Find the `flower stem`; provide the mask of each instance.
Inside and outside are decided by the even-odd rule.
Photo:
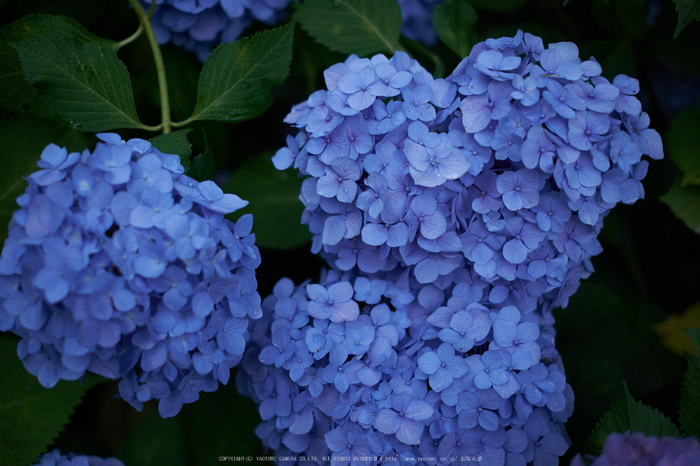
[[[150,21],[155,9],[155,0],[152,0],[150,11],[147,14],[138,0],[129,0],[137,15],[141,24],[145,30],[154,58],[157,74],[160,94],[161,114],[161,125],[163,133],[170,133],[172,125],[169,100],[166,74],[162,56],[153,28]]]
[[[195,121],[195,117],[193,116],[192,116],[187,119],[183,121],[179,122],[172,122],[171,126],[174,128],[176,128],[188,125],[189,124],[194,121]]]
[[[143,33],[144,29],[143,23],[140,23],[138,28],[134,34],[123,40],[114,44],[113,47],[115,51],[117,51],[122,48],[122,47],[131,43],[137,39]]]

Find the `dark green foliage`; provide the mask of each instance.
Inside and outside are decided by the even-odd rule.
[[[72,127],[84,131],[102,131],[120,128],[138,128],[139,124],[129,74],[126,67],[119,59],[111,46],[97,42],[85,43],[69,36],[51,36],[43,34],[37,37],[11,44],[19,53],[26,78],[39,92],[45,104],[54,115]]]
[[[30,113],[42,116],[49,116],[48,112],[40,98],[37,90],[31,86],[24,75],[18,53],[11,45],[11,43],[27,40],[43,34],[53,36],[72,37],[84,44],[95,41],[106,43],[110,43],[90,33],[78,23],[70,18],[64,16],[48,15],[30,15],[0,29],[0,87],[3,91],[0,95],[0,104],[11,110],[22,113]]]
[[[202,153],[194,157],[192,165],[186,168],[185,174],[199,181],[214,180],[216,174],[214,157],[205,134],[204,132],[205,148]]]
[[[136,426],[122,443],[116,455],[125,465],[134,466],[157,466],[161,465],[176,466],[183,466],[187,465],[185,455],[186,449],[185,436],[182,419],[178,417],[163,419],[157,413],[153,413],[146,419]]]
[[[670,128],[667,138],[667,150],[672,159],[683,173],[683,178],[681,182],[681,186],[692,185],[700,185],[700,142],[697,137],[697,132],[700,127],[700,108],[695,108],[684,112],[677,117]]]
[[[150,142],[159,150],[164,153],[178,155],[186,172],[189,168],[191,163],[192,149],[191,143],[187,140],[187,135],[192,129],[187,129],[185,130],[177,131],[170,133],[161,135],[151,139]]]
[[[222,464],[218,456],[233,456],[254,457],[262,451],[261,443],[253,431],[261,421],[255,405],[252,400],[240,396],[235,389],[235,373],[231,373],[231,381],[225,386],[220,386],[216,392],[210,393],[202,393],[199,400],[195,403],[184,406],[181,414],[186,436],[189,455],[188,464],[203,466],[213,466]],[[253,459],[247,459],[247,464],[261,464]]]
[[[660,197],[661,201],[669,206],[675,215],[680,219],[693,231],[700,234],[700,187],[696,186],[680,186],[678,185],[671,188],[669,192]]]
[[[674,0],[675,6],[678,13],[678,21],[673,37],[675,40],[690,22],[700,20],[700,3],[696,0]]]
[[[600,259],[610,259],[597,266],[598,270],[591,278],[583,282],[577,292],[573,295],[567,308],[555,311],[557,333],[556,346],[560,353],[566,370],[567,382],[571,384],[575,395],[575,411],[566,426],[576,451],[584,451],[583,446],[593,427],[619,398],[624,379],[635,392],[645,396],[669,389],[673,394],[668,401],[677,396],[677,387],[671,382],[679,379],[683,369],[682,362],[663,348],[658,338],[651,329],[658,310],[651,306],[644,296],[623,296],[610,287],[606,272],[624,276],[630,279],[630,272],[615,254],[615,248],[609,247]],[[635,288],[634,281],[625,282],[618,279],[618,285],[626,290]],[[678,405],[671,402],[671,406],[664,406],[665,412],[674,412]],[[615,264],[615,268],[610,270],[611,264]]]
[[[162,419],[155,411],[134,427],[122,442],[115,456],[129,466],[157,466],[161,465],[178,466],[190,465],[207,466],[220,464],[219,456],[233,456],[254,457],[260,454],[261,448],[259,439],[254,435],[254,430],[260,421],[255,405],[252,401],[237,394],[234,385],[232,373],[231,382],[226,386],[221,385],[217,391],[212,393],[201,393],[200,398],[196,403],[184,405],[182,412],[175,418]]]
[[[250,38],[244,38],[234,42],[222,44],[213,51],[206,60],[200,76],[197,95],[197,101],[192,120],[242,121],[262,114],[272,103],[272,87],[283,83],[287,76],[290,65],[294,25],[292,23],[269,31],[262,32]]]
[[[296,8],[296,18],[305,30],[318,42],[335,51],[349,54],[353,53],[362,56],[367,56],[377,53],[387,53],[391,54],[399,49],[399,35],[401,27],[401,19],[400,10],[395,0],[306,0]]]
[[[433,23],[435,30],[442,41],[461,58],[467,57],[472,47],[476,42],[476,37],[474,26],[478,19],[476,12],[466,0],[448,0],[436,8],[433,18]]]
[[[9,466],[25,466],[37,461],[39,457],[67,424],[75,406],[87,390],[101,380],[96,376],[88,376],[83,383],[76,381],[72,382],[60,381],[53,389],[47,389],[41,386],[35,376],[28,373],[16,354],[17,339],[4,334],[0,339],[0,392],[2,396],[0,400],[0,463]]]
[[[605,414],[591,434],[589,441],[589,452],[594,455],[600,454],[603,445],[608,435],[614,432],[623,433],[628,431],[635,432],[641,432],[648,436],[653,436],[657,437],[668,436],[681,437],[678,429],[669,419],[655,409],[649,407],[633,399],[625,384],[624,387],[624,397],[610,411]]]
[[[311,236],[306,225],[300,225],[303,205],[298,199],[302,181],[293,170],[279,171],[275,169],[270,159],[270,154],[265,154],[243,164],[223,187],[224,191],[238,194],[241,198],[250,202],[246,208],[235,214],[237,216],[251,212],[254,217],[253,231],[256,232],[256,243],[259,247],[282,250],[292,249],[309,241]]]
[[[198,82],[201,65],[194,57],[182,50],[173,46],[162,48],[165,69],[166,69],[170,102],[172,114],[174,120],[184,120],[191,115],[196,103],[197,96],[195,90]],[[154,91],[152,94],[156,105],[159,105],[159,96]],[[151,78],[151,82],[156,79],[154,68]]]

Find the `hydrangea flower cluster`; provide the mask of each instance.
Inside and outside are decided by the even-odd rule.
[[[247,27],[255,21],[259,21],[272,26],[288,16],[288,6],[291,0],[160,0],[156,0],[157,8],[151,21],[158,41],[161,45],[170,42],[196,54],[199,60],[203,62],[214,47],[220,43],[233,41],[239,38]],[[141,0],[145,7],[149,9],[151,1]]]
[[[281,456],[321,464],[322,457],[333,456],[333,464],[466,464],[474,460],[489,464],[555,464],[569,446],[563,423],[571,413],[574,400],[555,347],[551,308],[565,306],[581,280],[593,272],[589,258],[602,250],[596,238],[606,213],[619,202],[632,203],[645,195],[641,183],[648,165],[641,157],[662,158],[661,142],[637,100],[638,82],[623,75],[607,82],[595,60],[581,61],[574,43],[558,43],[545,48],[540,38],[519,31],[514,38],[491,39],[477,45],[447,79],[436,79],[404,53],[361,59],[354,55],[324,72],[327,89],[313,93],[305,103],[295,106],[284,121],[301,129],[272,159],[277,169],[297,168],[304,178],[300,198],[306,207],[302,219],[313,235],[312,251],[325,257],[332,269],[321,283],[294,287],[290,280],[282,280],[262,305],[266,315],[251,328],[252,344],[244,357],[238,381],[242,391],[260,403],[261,423],[257,435]]]
[[[628,432],[624,434],[613,433],[608,436],[603,446],[602,454],[589,463],[584,462],[580,454],[573,459],[570,466],[584,466],[588,464],[592,466],[624,465],[631,466],[661,465],[690,466],[700,464],[700,445],[696,439],[691,437],[680,439],[669,437],[647,437],[641,432],[632,433]]]
[[[399,269],[408,271],[421,283],[435,283],[442,288],[465,281],[462,271],[467,269],[474,302],[484,299],[493,304],[517,301],[522,313],[541,305],[564,306],[580,281],[593,271],[588,259],[602,250],[596,238],[604,217],[618,202],[632,203],[645,195],[641,183],[649,166],[642,154],[658,159],[663,156],[660,135],[648,127],[649,119],[636,97],[638,81],[620,74],[612,83],[600,76],[601,68],[593,59],[581,62],[574,43],[555,43],[545,49],[540,38],[520,31],[514,38],[490,39],[477,45],[447,79],[435,79],[415,61],[399,51],[391,60],[380,54],[366,60],[353,56],[325,71],[326,90],[315,91],[305,103],[295,106],[284,121],[301,129],[272,159],[279,170],[294,166],[305,178],[300,197],[306,208],[301,222],[308,224],[313,237],[312,251],[321,253],[335,269],[371,274]]]
[[[0,330],[19,334],[18,354],[28,371],[37,377],[42,385],[51,388],[61,379],[77,380],[88,371],[110,378],[122,378],[118,386],[121,397],[140,410],[144,401],[158,399],[162,417],[177,415],[183,404],[197,400],[200,390],[211,391],[229,380],[230,369],[241,360],[248,335],[248,322],[262,314],[254,271],[261,261],[252,230],[252,215],[244,215],[234,224],[223,216],[248,204],[234,194],[224,194],[213,181],[198,182],[185,175],[178,156],[161,153],[148,142],[137,138],[125,142],[116,134],[99,134],[100,141],[93,152],[71,153],[52,144],[45,148],[38,163],[41,169],[30,176],[27,191],[16,200],[22,209],[14,212],[0,262]]]
[[[255,430],[266,446],[275,450],[280,464],[325,464],[344,465],[417,464],[436,465],[479,464],[555,464],[570,444],[562,424],[573,411],[573,393],[565,378],[560,358],[555,348],[553,323],[539,312],[522,313],[513,305],[494,306],[481,304],[454,290],[446,292],[433,285],[404,284],[396,277],[370,278],[331,271],[320,284],[304,284],[296,288],[290,279],[281,279],[263,303],[263,318],[252,323],[251,340],[237,376],[239,391],[258,402],[263,423]]]
[[[116,458],[103,458],[95,456],[79,455],[71,453],[67,455],[62,455],[59,450],[53,450],[42,455],[38,463],[32,466],[124,466],[124,463],[120,460]]]
[[[151,21],[158,41],[161,45],[170,42],[196,54],[199,60],[203,62],[214,47],[220,43],[233,41],[239,38],[248,27],[257,20],[268,25],[273,25],[286,18],[291,0],[156,0],[157,8]],[[443,0],[398,0],[402,17],[402,33],[408,38],[433,46],[437,40],[437,36],[432,26],[432,17],[435,9]],[[151,3],[149,0],[141,0],[145,8],[149,8]]]

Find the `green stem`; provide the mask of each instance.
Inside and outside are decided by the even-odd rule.
[[[129,44],[136,40],[144,31],[144,27],[142,23],[140,23],[138,28],[134,34],[123,40],[114,44],[113,47],[116,52],[124,46]]]
[[[163,133],[170,133],[172,125],[166,75],[164,64],[161,52],[154,33],[150,20],[155,8],[155,0],[152,1],[148,15],[138,0],[129,0],[137,15],[146,33],[154,58],[157,74],[160,94],[161,112],[161,125],[154,128],[162,129]]]
[[[155,132],[156,131],[160,131],[164,128],[163,127],[162,125],[152,126],[146,125],[142,123],[139,122],[139,129],[143,129],[142,130]]]
[[[174,128],[185,126],[194,121],[195,121],[195,116],[192,116],[187,119],[181,122],[172,122],[171,125]]]

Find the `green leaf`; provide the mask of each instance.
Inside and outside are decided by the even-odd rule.
[[[211,53],[206,60],[199,79],[197,101],[192,120],[239,121],[249,119],[264,113],[273,100],[272,88],[276,85],[281,85],[286,79],[291,61],[294,23],[285,26],[262,32],[250,38],[243,38],[236,41],[222,44]]]
[[[433,17],[433,22],[434,28],[440,39],[447,45],[461,58],[466,57],[470,52],[472,47],[477,41],[474,26],[478,18],[476,13],[466,0],[448,0],[436,8]]]
[[[189,172],[187,175],[201,182],[215,179],[215,164],[213,154],[208,148],[204,153],[197,155],[194,160]]]
[[[676,10],[679,14],[676,28],[674,32],[673,39],[675,40],[687,25],[694,21],[700,20],[700,3],[696,0],[673,0],[676,5]]]
[[[193,161],[193,164],[186,170],[185,174],[201,182],[214,179],[216,174],[215,169],[215,162],[213,154],[210,148],[206,133],[202,132],[204,140],[205,148],[204,152],[196,156]]]
[[[591,278],[583,281],[565,309],[555,309],[556,347],[565,363],[567,380],[576,395],[574,415],[567,421],[567,428],[573,445],[583,446],[597,422],[619,399],[623,380],[627,381],[629,387],[641,396],[670,390],[677,394],[677,389],[667,386],[681,379],[685,366],[681,359],[665,350],[658,338],[651,330],[653,323],[661,320],[656,316],[660,312],[642,292],[637,291],[634,287],[633,273],[621,262],[613,241],[609,239],[606,251],[599,259],[603,260]],[[609,222],[616,216],[607,217],[605,230],[616,225]],[[627,290],[628,294],[621,295],[619,290]],[[622,235],[629,242],[629,235]]]
[[[626,385],[624,385],[624,398],[601,418],[589,439],[589,453],[597,456],[602,451],[602,447],[608,435],[614,432],[623,433],[627,431],[636,432],[641,432],[647,436],[653,436],[658,437],[667,436],[680,437],[680,433],[674,423],[657,410],[634,400],[629,392]]]
[[[680,408],[680,423],[683,433],[688,436],[700,437],[700,359],[688,353],[685,354],[688,366],[683,378],[681,389]],[[687,332],[694,339],[696,346],[700,348],[700,329],[693,329],[693,334]]]
[[[335,51],[347,54],[354,53],[360,56],[367,56],[375,53],[384,52],[392,54],[399,48],[399,41],[401,26],[401,15],[398,3],[394,0],[306,0],[296,8],[296,17],[304,29],[318,42]]]
[[[7,234],[7,228],[13,212],[19,209],[15,199],[27,189],[26,177],[39,169],[36,164],[43,150],[48,144],[53,142],[60,146],[65,146],[71,151],[80,151],[87,147],[88,142],[83,135],[52,121],[26,116],[0,121],[0,153],[3,161],[0,173],[0,245],[4,240]]]
[[[27,16],[2,28],[11,34],[11,41],[21,41],[44,34],[54,36],[74,37],[81,42],[85,43],[92,42],[98,42],[110,45],[114,44],[114,42],[100,37],[90,32],[79,23],[69,17],[59,15],[37,14]]]
[[[31,113],[41,117],[50,115],[40,98],[37,90],[29,84],[23,72],[18,53],[9,43],[23,41],[44,34],[54,36],[73,37],[83,43],[95,41],[100,41],[106,44],[112,43],[91,34],[78,23],[68,17],[52,15],[31,15],[0,28],[0,88],[4,90],[0,95],[0,104],[11,110],[21,113]]]
[[[192,144],[187,140],[187,135],[191,130],[191,128],[160,135],[149,140],[155,148],[166,154],[173,154],[179,156],[182,164],[186,171],[189,169],[191,161],[192,151]]]
[[[694,232],[700,234],[700,186],[674,186],[666,193],[659,198],[662,202],[669,206],[675,215],[681,220]]]
[[[700,108],[693,108],[682,113],[675,119],[669,131],[667,139],[667,146],[670,156],[683,173],[683,178],[681,182],[681,186],[692,185],[700,185],[700,143],[696,137],[698,128],[700,128]]]
[[[225,386],[221,385],[215,392],[207,393],[202,392],[197,402],[185,405],[179,416],[183,419],[190,456],[188,463],[199,466],[221,466],[219,455],[232,456],[254,457],[261,454],[263,448],[254,432],[261,420],[255,403],[249,398],[237,394],[233,381],[236,376],[232,373],[230,382]],[[247,458],[245,462],[238,464],[264,464]]]
[[[96,42],[84,43],[77,39],[70,37],[41,35],[12,45],[19,53],[25,75],[30,83],[37,88],[44,102],[54,115],[64,120],[71,126],[80,130],[97,132],[119,128],[138,128],[139,126],[129,74],[125,66],[119,59],[111,46]]]
[[[99,377],[88,375],[82,384],[78,381],[71,382],[61,381],[51,389],[47,389],[40,385],[36,377],[28,373],[17,356],[16,348],[18,340],[8,335],[1,335],[0,340],[0,400],[0,458],[3,465],[25,466],[34,463],[63,429],[83,395],[88,389],[101,381]]]
[[[298,198],[302,182],[292,170],[280,171],[275,169],[270,159],[270,154],[266,154],[245,162],[234,174],[223,187],[224,192],[234,193],[251,203],[235,217],[246,213],[252,213],[254,217],[254,231],[256,235],[256,245],[265,248],[287,250],[301,245],[311,240],[307,225],[301,225],[300,221],[304,207]]]
[[[154,413],[134,428],[120,446],[116,455],[125,465],[134,466],[158,466],[162,465],[179,466],[185,466],[185,437],[181,417],[176,417],[164,419]]]

